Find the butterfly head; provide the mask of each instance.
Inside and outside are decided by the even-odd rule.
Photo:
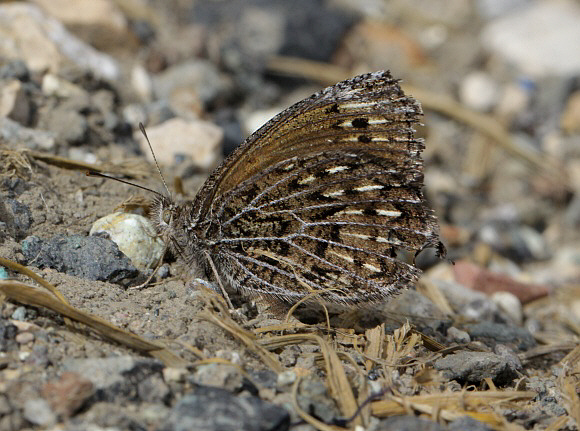
[[[150,215],[150,219],[158,235],[167,243],[173,235],[174,229],[173,227],[178,213],[178,206],[169,198],[162,195],[155,196],[155,198],[151,206]]]

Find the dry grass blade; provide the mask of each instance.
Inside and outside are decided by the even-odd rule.
[[[16,176],[20,178],[27,179],[32,171],[32,167],[26,155],[28,152],[24,150],[17,151],[8,149],[0,149],[0,159],[2,162],[0,165],[0,175],[11,177]]]
[[[573,350],[578,344],[577,342],[568,342],[566,343],[552,343],[547,345],[543,345],[537,346],[525,352],[518,354],[518,356],[521,361],[525,361],[541,356],[557,352],[565,351],[569,350]]]
[[[387,417],[395,415],[408,414],[419,412],[431,415],[435,409],[439,410],[440,417],[446,420],[453,420],[463,416],[468,415],[494,426],[502,425],[503,421],[501,417],[493,412],[483,412],[477,410],[483,408],[489,408],[491,403],[504,402],[518,400],[528,400],[535,397],[536,393],[532,391],[501,391],[467,392],[462,392],[434,394],[403,397],[393,397],[388,400],[377,401],[372,403],[372,414],[379,417]]]
[[[214,296],[204,296],[208,306],[197,316],[208,321],[223,329],[239,340],[251,350],[256,353],[267,366],[278,373],[283,371],[283,367],[275,357],[268,351],[264,349],[261,345],[257,343],[256,336],[252,333],[242,328],[230,317],[229,313],[222,302]],[[216,308],[220,315],[215,312]]]
[[[366,358],[378,358],[379,359],[383,357],[383,353],[385,348],[384,344],[385,340],[385,325],[383,324],[371,329],[367,330],[365,334],[367,342],[364,351]],[[368,359],[365,361],[365,365],[367,372],[371,370],[373,366],[373,359]]]
[[[187,362],[159,344],[148,341],[136,335],[121,329],[98,317],[85,312],[81,311],[38,289],[20,282],[12,281],[0,281],[0,292],[10,299],[29,306],[43,307],[58,313],[70,319],[84,324],[94,330],[106,339],[119,343],[133,349],[150,355],[162,361],[165,365],[173,367],[181,367],[187,365]]]
[[[427,90],[409,86],[403,86],[406,93],[411,94],[419,100],[425,108],[438,112],[456,120],[469,126],[480,133],[492,139],[492,141],[501,147],[510,154],[525,162],[532,168],[538,170],[548,177],[553,179],[555,183],[563,185],[567,182],[560,168],[551,163],[540,153],[519,146],[514,143],[511,136],[502,124],[491,116],[470,110],[458,102],[449,97],[440,94],[436,94]]]
[[[454,311],[445,297],[437,286],[432,281],[425,277],[422,277],[417,284],[418,291],[430,299],[439,309],[439,310],[448,315],[454,315]]]
[[[276,332],[297,330],[302,329],[311,329],[316,330],[312,326],[299,322],[293,322],[291,323],[283,323],[274,325],[270,325],[258,328],[253,329],[253,332],[256,334],[271,332]]]
[[[406,323],[398,329],[394,331],[393,335],[388,335],[387,337],[386,360],[388,363],[397,364],[404,358],[412,355],[412,353],[416,346],[420,345],[422,339],[421,335],[413,330],[409,324]]]
[[[449,352],[460,349],[460,346],[453,346],[449,347],[442,344],[438,342],[433,338],[417,330],[413,329],[413,333],[420,336],[424,347],[433,352]]]
[[[10,260],[0,257],[0,265],[13,270],[29,277],[35,281],[54,295],[63,303],[68,305],[68,302],[62,294],[56,288],[56,287],[49,283],[41,277],[26,267]]]
[[[392,373],[394,369],[398,367],[402,360],[413,352],[416,346],[420,345],[421,341],[421,336],[413,332],[411,327],[407,322],[391,335],[387,335],[386,340],[384,357],[384,361],[379,362],[384,368],[384,374],[388,387],[394,387],[392,379]]]
[[[117,174],[136,179],[145,178],[150,175],[150,170],[143,166],[148,166],[141,162],[133,161],[125,162],[122,164],[112,164],[96,165],[49,154],[33,151],[28,151],[27,154],[33,158],[64,169],[86,171],[93,171],[101,173],[108,172],[108,173]]]
[[[560,417],[551,424],[544,430],[546,431],[558,431],[564,429],[567,424],[569,417],[567,416],[564,416]]]
[[[271,349],[278,348],[289,344],[308,343],[308,342],[318,344],[324,359],[327,375],[328,384],[332,395],[335,398],[344,417],[350,417],[357,411],[358,407],[355,397],[341,361],[336,351],[320,336],[313,334],[293,334],[291,335],[286,335],[270,337],[259,340],[260,344]],[[354,424],[360,424],[362,418],[358,417],[352,420]]]
[[[91,170],[99,172],[104,172],[101,166],[96,165],[66,158],[50,154],[33,151],[29,151],[28,154],[33,158],[58,167],[66,169],[79,170]]]
[[[576,426],[580,426],[580,398],[578,393],[578,389],[580,386],[580,345],[578,345],[569,353],[564,357],[560,363],[564,369],[558,380],[561,392],[565,395],[565,402],[568,413],[576,422]]]
[[[112,163],[104,163],[100,166],[102,170],[111,174],[121,175],[136,179],[143,179],[151,177],[152,171],[150,165],[145,162],[141,159],[130,159]]]

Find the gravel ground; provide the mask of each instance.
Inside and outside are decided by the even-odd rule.
[[[0,430],[314,430],[341,426],[369,430],[577,430],[580,417],[578,374],[580,322],[580,61],[580,7],[574,1],[347,1],[335,0],[196,2],[35,1],[0,3],[0,97],[0,256],[27,266],[57,288],[72,306],[153,343],[164,343],[187,367],[110,340],[102,330],[67,322],[62,313],[8,298],[0,302]],[[285,321],[262,304],[238,300],[231,315],[214,302],[183,266],[169,255],[151,286],[138,291],[127,288],[146,280],[162,246],[122,214],[107,222],[119,231],[88,236],[95,221],[122,208],[133,214],[144,215],[150,193],[116,182],[84,174],[95,167],[161,192],[163,187],[137,125],[144,123],[169,187],[191,200],[211,170],[249,134],[282,109],[324,87],[357,74],[388,68],[422,104],[425,114],[418,134],[425,139],[425,192],[438,217],[449,261],[422,253],[417,261],[426,271],[416,288],[372,309],[331,320],[334,329]],[[10,268],[0,266],[0,281],[34,282]],[[344,420],[354,412],[350,399],[364,406],[353,420]]]

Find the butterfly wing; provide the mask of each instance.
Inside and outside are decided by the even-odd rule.
[[[204,234],[219,272],[235,289],[292,303],[313,291],[323,292],[320,296],[330,303],[356,303],[377,300],[399,291],[419,278],[419,269],[396,258],[400,250],[416,251],[439,242],[435,216],[425,204],[421,190],[423,177],[420,154],[424,143],[414,137],[413,127],[422,111],[416,99],[404,95],[397,82],[386,72],[376,72],[351,79],[327,88],[281,113],[256,132],[213,173],[196,198],[197,220],[211,220]]]

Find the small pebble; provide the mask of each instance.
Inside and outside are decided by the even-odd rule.
[[[220,349],[215,353],[215,357],[224,359],[232,363],[232,364],[243,365],[243,363],[239,353],[235,351],[228,350],[224,350]]]
[[[52,410],[47,401],[42,398],[28,399],[24,405],[24,410],[23,414],[26,420],[36,425],[43,426],[43,427],[52,426],[56,421],[56,414]]]
[[[154,268],[162,257],[164,246],[163,242],[156,234],[148,219],[140,215],[127,213],[117,212],[98,219],[93,225],[89,233],[91,235],[97,235],[106,233],[112,241],[116,243],[119,248],[131,261],[138,269],[143,270]]]
[[[295,382],[297,377],[295,372],[290,370],[278,374],[277,383],[278,386],[284,386],[292,384]]]
[[[20,321],[24,321],[26,318],[26,308],[22,306],[21,306],[17,308],[16,309],[13,313],[12,312],[11,319]]]
[[[165,278],[169,277],[170,273],[170,268],[168,264],[163,264],[159,269],[157,272],[157,276],[161,279],[165,279]]]
[[[34,341],[35,337],[33,336],[35,335],[30,332],[24,332],[17,334],[15,338],[16,342],[22,345],[23,344],[27,344]]]
[[[497,83],[486,73],[478,71],[475,71],[470,73],[466,76],[461,84],[459,91],[461,101],[468,106],[473,109],[486,112],[492,109],[497,102],[499,95],[499,89]]]
[[[498,306],[500,310],[507,314],[512,320],[512,321],[518,325],[521,325],[523,321],[523,312],[522,305],[519,299],[513,294],[509,292],[494,292],[491,297],[492,301]]]
[[[189,373],[185,368],[165,367],[162,371],[163,377],[166,382],[183,382],[185,378]]]
[[[462,344],[466,344],[470,342],[471,342],[471,338],[468,333],[457,328],[452,326],[447,331],[447,335],[452,338],[452,340],[458,343]]]

